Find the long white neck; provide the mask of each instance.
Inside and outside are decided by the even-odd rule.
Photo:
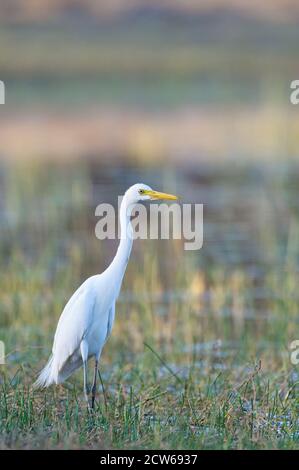
[[[117,284],[119,281],[119,289],[127,266],[130,255],[132,247],[133,241],[133,231],[130,220],[131,213],[133,207],[128,205],[127,201],[126,196],[124,196],[120,208],[120,219],[121,237],[117,252],[112,262],[109,267],[109,271],[114,273],[114,279]]]

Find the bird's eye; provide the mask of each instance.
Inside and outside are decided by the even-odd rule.
[[[139,192],[139,194],[144,194],[144,190],[142,189],[140,189]]]

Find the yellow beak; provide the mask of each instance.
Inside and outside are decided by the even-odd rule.
[[[178,197],[174,195],[156,191],[152,190],[145,190],[144,194],[145,194],[151,197],[151,199],[157,200],[161,199],[168,200],[177,200],[178,198]]]

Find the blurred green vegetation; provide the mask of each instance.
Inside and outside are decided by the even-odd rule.
[[[49,354],[56,325],[63,306],[76,287],[88,276],[102,271],[111,260],[116,248],[116,241],[97,241],[94,233],[96,204],[106,201],[116,204],[116,197],[130,184],[141,179],[162,189],[175,189],[168,170],[139,167],[105,167],[98,163],[44,164],[3,165],[1,171],[1,265],[0,336],[6,346],[6,365],[1,367],[0,431],[2,447],[67,448],[79,447],[176,448],[298,448],[298,369],[290,361],[289,343],[298,337],[299,227],[296,178],[299,168],[240,166],[231,171],[224,166],[216,173],[212,166],[203,166],[197,171],[181,170],[176,190],[186,201],[205,202],[204,245],[199,252],[185,252],[180,241],[136,240],[118,305],[113,333],[102,355],[101,372],[105,384],[106,406],[101,390],[95,417],[88,416],[82,396],[81,372],[76,373],[67,386],[33,393],[30,385]]]
[[[0,338],[6,345],[6,365],[0,366],[0,448],[189,448],[298,448],[298,366],[290,364],[290,342],[298,338],[299,225],[298,190],[299,119],[296,107],[289,104],[290,82],[297,78],[299,30],[296,17],[287,22],[270,16],[268,4],[266,17],[232,10],[192,14],[147,9],[107,19],[67,10],[59,16],[46,15],[0,23],[0,77],[6,84],[6,104],[0,109],[0,210],[1,216],[0,251]],[[31,385],[50,352],[57,320],[69,296],[86,277],[102,271],[111,261],[118,241],[98,241],[94,234],[96,205],[104,201],[116,204],[117,196],[138,181],[181,195],[183,202],[204,203],[204,247],[198,252],[185,252],[181,241],[136,240],[118,304],[114,331],[102,355],[101,368],[106,398],[100,392],[95,416],[88,416],[83,398],[80,371],[65,386],[33,393]]]
[[[268,99],[283,103],[289,92],[289,82],[297,76],[297,47],[299,36],[297,24],[288,24],[242,18],[232,18],[221,26],[221,15],[216,14],[207,24],[186,19],[174,20],[171,16],[161,24],[158,18],[149,20],[145,13],[136,19],[125,17],[117,21],[98,23],[90,18],[74,21],[68,19],[38,23],[9,25],[2,24],[0,32],[0,62],[1,78],[9,84],[9,105],[43,103],[49,106],[50,102],[69,104],[123,104],[155,106],[175,106],[191,104],[255,104]]]

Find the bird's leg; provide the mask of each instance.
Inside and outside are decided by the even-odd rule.
[[[80,344],[80,347],[83,365],[83,371],[84,389],[84,393],[85,399],[88,405],[88,409],[90,409],[90,407],[88,397],[87,375],[87,370],[88,350],[88,345],[86,341],[86,340],[83,339]]]
[[[105,406],[106,412],[108,408],[106,394],[103,382],[100,371],[98,368],[98,373],[102,388],[104,400]]]
[[[88,408],[90,408],[89,400],[88,395],[87,378],[87,361],[83,361],[83,371],[84,389],[84,394],[86,402],[87,402]]]
[[[94,375],[92,388],[91,393],[92,393],[91,404],[91,408],[94,409],[94,405],[96,394],[96,384],[97,380],[98,364],[98,359],[96,358],[95,360]]]

